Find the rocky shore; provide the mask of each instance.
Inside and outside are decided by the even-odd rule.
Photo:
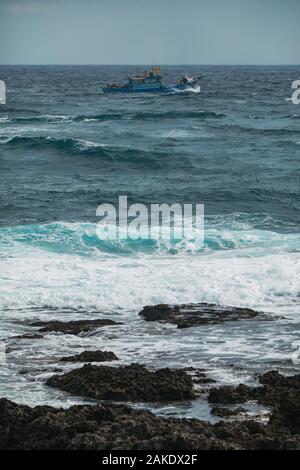
[[[71,394],[96,400],[95,405],[79,405],[66,409],[44,406],[30,407],[15,403],[5,398],[0,399],[0,449],[35,449],[164,450],[181,450],[300,449],[300,375],[287,377],[274,370],[254,377],[256,385],[221,386],[211,379],[207,371],[188,367],[184,369],[165,368],[156,370],[140,364],[120,365],[101,365],[102,362],[119,360],[113,351],[86,350],[74,355],[61,357],[57,360],[72,370],[63,369],[45,381],[45,386],[57,388]],[[144,320],[175,324],[180,328],[231,321],[250,321],[261,314],[248,309],[225,308],[209,304],[145,306],[140,315]],[[183,419],[157,416],[150,412],[133,408],[130,404],[191,402],[199,397],[206,399],[212,415],[221,419],[215,424],[195,419]],[[94,319],[96,320],[35,322],[29,325],[38,329],[37,336],[42,339],[41,333],[85,335],[105,326],[109,327],[119,324],[109,319]],[[263,420],[247,411],[248,403],[256,403],[266,407],[270,415]],[[36,336],[29,331],[18,337],[30,339]]]
[[[147,321],[158,321],[162,323],[169,323],[177,325],[178,328],[186,328],[194,326],[199,326],[209,324],[217,324],[227,321],[248,320],[256,317],[260,314],[253,310],[245,308],[228,307],[224,307],[213,304],[203,303],[199,304],[168,305],[164,304],[152,306],[145,306],[139,314]]]
[[[187,400],[195,398],[192,379],[187,373],[181,370],[162,369],[154,371],[150,371],[142,365],[136,364],[121,367],[99,366],[94,366],[87,364],[81,368],[73,370],[61,375],[56,375],[47,380],[47,385],[59,388],[68,392],[79,395],[100,400],[128,401],[137,402],[153,402],[170,401]]]
[[[95,351],[84,351],[79,354],[78,354],[71,356],[65,356],[60,359],[60,362],[107,362],[114,361],[118,360],[118,357],[111,351],[104,351],[99,350]]]
[[[65,322],[59,321],[46,321],[48,322],[40,321],[31,323],[30,326],[34,327],[38,327],[38,331],[42,333],[47,332],[58,332],[66,334],[71,334],[76,335],[84,333],[88,333],[102,327],[116,325],[120,325],[120,322],[116,322],[110,319],[95,319],[91,320],[82,320]]]
[[[191,419],[164,418],[156,416],[149,412],[135,410],[130,407],[110,404],[98,404],[94,406],[74,406],[68,409],[59,409],[48,406],[41,406],[32,408],[14,403],[6,399],[0,399],[0,449],[57,449],[132,450],[271,450],[287,449],[295,450],[300,448],[299,422],[295,418],[295,413],[299,407],[299,402],[290,401],[287,408],[282,402],[274,411],[268,424],[263,424],[253,420],[220,422],[214,425],[207,422]]]

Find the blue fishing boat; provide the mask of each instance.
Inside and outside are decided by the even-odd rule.
[[[163,85],[162,78],[159,67],[152,67],[150,72],[146,71],[143,73],[128,78],[128,82],[125,84],[109,84],[106,86],[102,87],[103,93],[144,93],[148,92],[153,93],[161,92],[184,91],[195,88],[200,77],[196,78],[189,77],[186,75],[174,85]],[[200,88],[198,85],[199,90],[200,92]]]
[[[149,92],[153,93],[163,91],[165,87],[162,84],[162,78],[159,67],[153,67],[150,73],[146,71],[142,74],[137,75],[129,78],[127,83],[123,85],[119,84],[109,84],[105,87],[101,87],[104,93],[116,93],[120,92],[125,93],[130,93]]]

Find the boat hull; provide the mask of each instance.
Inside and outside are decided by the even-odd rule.
[[[102,87],[102,89],[103,93],[107,93],[111,94],[118,93],[133,93],[131,94],[140,93],[157,93],[161,92],[166,91],[166,87],[161,86],[159,87],[137,87],[133,88],[124,86],[126,87]]]
[[[182,91],[189,91],[192,87],[191,85],[177,84],[175,85],[155,87],[141,87],[133,88],[124,86],[122,87],[102,87],[103,94],[104,93],[114,94],[117,93],[133,93],[131,94],[140,93],[162,93],[171,92],[175,90]]]

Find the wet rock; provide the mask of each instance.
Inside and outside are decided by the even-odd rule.
[[[255,318],[258,314],[258,312],[246,308],[224,307],[213,304],[203,303],[198,304],[168,305],[164,304],[152,306],[145,306],[139,314],[147,321],[158,321],[162,323],[169,323],[177,325],[178,328],[186,328],[200,325],[221,323],[227,321],[247,320]]]
[[[43,337],[43,335],[39,334],[26,333],[24,334],[11,337],[8,338],[8,340],[23,339],[42,339]]]
[[[156,402],[182,400],[187,400],[195,398],[193,390],[193,385],[192,378],[182,370],[162,369],[155,371],[150,371],[144,366],[137,364],[122,367],[94,366],[87,364],[81,368],[73,370],[62,375],[55,375],[47,380],[47,385],[53,386],[74,394],[96,399],[105,400],[143,402]]]
[[[259,381],[263,386],[255,388],[255,395],[257,400],[261,403],[278,407],[281,407],[282,411],[284,410],[284,404],[292,403],[295,412],[300,409],[300,374],[293,376],[283,376],[276,371],[272,371],[259,376]]]
[[[99,350],[95,351],[84,351],[81,353],[76,355],[63,357],[59,360],[62,362],[101,362],[118,360],[118,357],[111,351],[104,351]]]
[[[231,409],[219,406],[215,406],[213,407],[212,408],[211,413],[216,416],[224,418],[227,418],[238,415],[242,413],[246,413],[246,411],[244,408],[240,407],[233,409]]]
[[[209,392],[208,399],[209,403],[230,404],[235,404],[247,402],[255,397],[255,392],[253,387],[251,387],[241,384],[237,387],[231,386],[224,386],[216,388],[212,387]]]
[[[262,404],[270,406],[274,409],[271,418],[271,422],[278,425],[288,426],[294,432],[300,432],[300,374],[290,377],[283,376],[276,371],[272,371],[259,376],[259,382],[263,385],[258,387],[251,387],[244,385],[239,385],[238,387],[228,386],[219,387],[219,388],[212,387],[209,392],[208,401],[212,403],[226,404],[241,403],[251,400],[255,400]]]
[[[196,384],[202,385],[215,383],[216,382],[215,380],[205,376],[206,377],[201,377],[197,376],[199,377],[193,377],[193,382]]]
[[[272,387],[276,389],[281,388],[287,388],[297,390],[300,388],[300,374],[292,376],[285,376],[281,374],[277,371],[270,371],[266,373],[258,376],[259,382],[265,386]]]
[[[46,368],[33,368],[21,369],[18,373],[21,375],[38,375],[47,372],[57,373],[58,372],[63,372],[63,369],[57,367],[52,369]]]
[[[0,449],[45,450],[152,450],[234,450],[299,449],[300,443],[300,434],[291,434],[288,429],[259,424],[253,422],[241,423],[237,421],[229,422],[220,422],[215,425],[194,419],[163,418],[146,411],[138,411],[126,406],[102,404],[93,406],[87,405],[73,406],[67,409],[57,409],[47,406],[41,406],[33,408],[17,404],[5,399],[0,399]]]
[[[53,320],[54,321],[40,321],[31,323],[30,326],[35,327],[39,327],[39,332],[60,332],[66,334],[70,334],[77,335],[81,333],[86,333],[101,327],[108,326],[117,325],[121,325],[122,323],[114,321],[110,319],[95,319],[93,320],[86,320],[70,321],[66,322]]]
[[[256,434],[263,434],[265,427],[262,423],[255,421],[252,420],[244,422],[244,426],[246,427],[248,431],[251,435]]]
[[[300,433],[300,395],[299,393],[293,397],[289,396],[290,397],[282,397],[282,398],[278,406],[275,410],[270,421],[275,424],[278,423],[281,425],[287,426],[293,433]]]
[[[276,371],[272,371],[259,376],[259,380],[263,387],[257,399],[263,403],[270,404],[275,408],[271,418],[271,422],[287,426],[294,432],[300,432],[300,374],[293,376],[283,376]]]

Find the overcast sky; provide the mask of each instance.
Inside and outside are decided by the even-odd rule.
[[[39,0],[0,0],[0,64],[215,64],[300,64],[300,0]]]

